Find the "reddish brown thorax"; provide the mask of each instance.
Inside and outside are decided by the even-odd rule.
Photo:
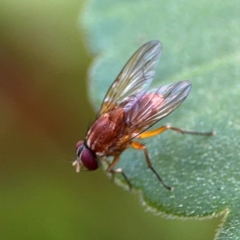
[[[115,147],[112,145],[117,145],[117,141],[121,138],[123,133],[126,126],[126,124],[124,120],[124,113],[122,108],[118,108],[120,109],[113,110],[103,115],[97,120],[96,121],[89,130],[86,139],[87,146],[98,156],[111,155],[112,152],[116,151]]]

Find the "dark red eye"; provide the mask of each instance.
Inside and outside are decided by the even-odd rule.
[[[96,170],[98,167],[98,163],[95,156],[90,150],[85,147],[81,154],[81,160],[85,167],[89,170]]]

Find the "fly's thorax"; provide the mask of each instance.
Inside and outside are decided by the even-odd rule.
[[[98,118],[88,131],[86,138],[86,142],[87,146],[99,156],[104,156],[108,155],[110,150],[117,142],[122,133],[125,124],[124,121],[124,113],[121,107],[117,109],[113,110],[108,113],[104,114]]]

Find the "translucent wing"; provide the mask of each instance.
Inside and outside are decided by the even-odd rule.
[[[130,123],[129,130],[129,134],[134,132],[139,134],[146,130],[158,121],[165,117],[176,109],[185,99],[188,95],[191,89],[191,83],[188,81],[181,81],[170,85],[166,85],[156,89],[147,92],[141,96],[141,98],[136,101],[132,101],[128,102],[125,106],[122,106],[125,111],[126,122]]]
[[[159,41],[150,41],[145,44],[136,51],[126,64],[120,73],[117,78],[110,87],[103,101],[99,115],[103,114],[112,110],[118,106],[121,102],[126,101],[129,96],[137,95],[142,92],[142,90],[147,88],[150,84],[155,74],[155,69],[161,54],[162,46]]]

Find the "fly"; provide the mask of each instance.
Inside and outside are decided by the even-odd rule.
[[[152,126],[175,110],[187,97],[191,89],[191,82],[187,81],[181,81],[171,84],[148,90],[155,74],[155,70],[159,60],[162,50],[162,44],[158,41],[150,41],[145,44],[136,51],[126,64],[116,79],[110,87],[104,99],[96,120],[89,129],[87,133],[84,141],[79,141],[76,146],[77,159],[73,163],[78,173],[84,167],[89,170],[96,170],[99,166],[99,161],[101,160],[106,162],[108,166],[106,171],[110,173],[121,173],[131,189],[131,184],[124,172],[122,168],[114,168],[119,161],[121,153],[129,147],[143,151],[147,165],[167,190],[172,190],[173,188],[167,185],[153,167],[146,146],[136,140],[155,136],[167,130],[172,130],[184,134],[189,134],[211,136],[214,132],[200,132],[183,130],[179,128],[167,125],[158,128],[153,130],[147,130]],[[112,161],[108,161],[107,157],[113,157]]]

